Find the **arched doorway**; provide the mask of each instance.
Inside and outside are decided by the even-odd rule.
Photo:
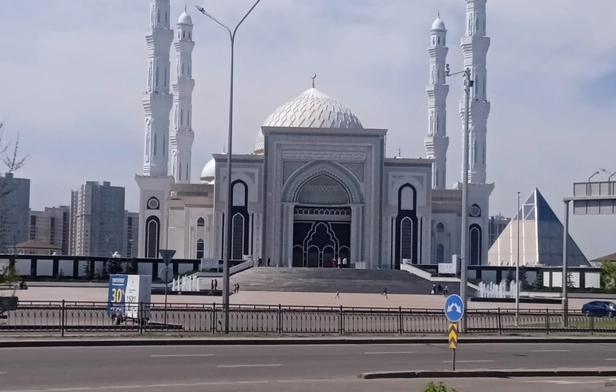
[[[297,194],[297,204],[294,208],[293,215],[293,257],[292,266],[297,267],[309,267],[313,268],[322,267],[328,268],[334,265],[333,260],[346,257],[350,264],[351,220],[350,198],[346,189],[338,180],[327,174],[323,173],[315,176],[304,184]]]

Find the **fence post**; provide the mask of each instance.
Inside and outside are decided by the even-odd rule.
[[[497,316],[498,327],[499,335],[502,335],[503,333],[502,322],[501,313],[501,309],[499,306]]]
[[[143,302],[139,302],[138,314],[139,334],[142,335],[143,333],[143,319],[144,313]]]
[[[549,310],[550,309],[546,308],[546,321],[545,319],[546,334],[549,334],[550,323],[549,320],[550,315],[549,314]]]
[[[594,316],[591,315],[590,320],[590,325],[591,335],[594,335]]]
[[[399,334],[402,335],[404,331],[403,326],[403,315],[401,306],[399,306]]]
[[[339,334],[342,335],[344,334],[344,327],[343,318],[344,316],[343,311],[343,307],[344,306],[340,305],[339,318]]]
[[[283,330],[282,319],[282,308],[280,303],[278,306],[278,334],[281,335],[282,335]]]
[[[217,315],[216,304],[214,301],[212,304],[212,333],[215,334],[216,334],[217,328]]]
[[[61,313],[60,329],[61,327],[61,336],[64,337],[65,335],[65,322],[66,318],[65,305],[65,301],[63,298],[62,302]]]

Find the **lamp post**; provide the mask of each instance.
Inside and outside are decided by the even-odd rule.
[[[520,325],[519,324],[520,300],[520,273],[519,269],[520,263],[520,225],[521,217],[524,215],[520,213],[520,192],[517,192],[517,244],[516,267],[516,295],[515,299],[516,309],[516,326]]]
[[[196,6],[197,10],[210,19],[222,27],[228,32],[231,46],[230,69],[230,85],[229,108],[228,146],[227,159],[227,180],[226,185],[227,191],[227,195],[225,227],[226,251],[224,255],[223,266],[223,288],[224,328],[225,334],[229,334],[229,288],[230,284],[229,277],[229,273],[232,245],[231,239],[232,233],[232,220],[231,216],[232,198],[232,145],[234,89],[234,48],[235,38],[237,31],[240,26],[261,0],[257,0],[232,31],[231,29],[219,21],[211,15],[202,7]]]
[[[461,243],[460,266],[460,296],[464,305],[464,309],[467,309],[467,278],[468,256],[468,187],[469,165],[469,126],[470,104],[470,93],[473,82],[470,69],[466,68],[462,71],[454,73],[450,73],[449,64],[447,64],[445,72],[446,77],[462,74],[464,78],[464,89],[465,103],[464,120],[463,153],[462,192]],[[462,321],[462,331],[465,331],[465,318]]]

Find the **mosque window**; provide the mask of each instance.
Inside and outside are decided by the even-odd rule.
[[[477,143],[478,142],[474,141],[473,150],[473,159],[475,163],[479,162],[477,160]]]
[[[481,246],[482,230],[480,226],[476,224],[470,225],[469,234],[469,265],[481,265],[481,255],[482,251]]]
[[[160,227],[160,222],[158,218],[154,216],[150,216],[146,221],[145,246],[145,254],[146,258],[158,258],[159,235]]]
[[[157,154],[157,134],[154,134],[153,151],[153,155],[156,156]]]
[[[166,156],[166,135],[163,135],[163,142],[162,155],[165,156]]]
[[[180,114],[180,125],[183,125],[183,120],[184,118],[183,113],[183,109],[181,109]]]
[[[190,110],[188,110],[187,113],[187,126],[191,127],[190,126],[190,118],[191,120],[190,114]]]
[[[441,44],[441,40],[439,36],[438,38],[438,44],[440,45]]]
[[[182,178],[182,168],[181,163],[178,167],[178,180],[180,180],[181,182]]]
[[[182,67],[181,72],[183,76],[185,73],[185,66],[186,65],[182,64]]]
[[[241,260],[243,256],[244,240],[244,217],[238,213],[233,216],[232,223],[232,251],[231,258],[234,260]]]
[[[399,198],[399,202],[400,210],[414,210],[416,205],[415,194],[415,189],[411,186],[407,184],[400,189]]]
[[[159,68],[157,65],[155,75],[155,86],[158,87],[159,83]]]
[[[168,12],[165,12],[165,23],[168,23]]]
[[[197,241],[196,254],[196,258],[199,259],[203,258],[204,256],[204,240],[202,239],[198,239]]]
[[[157,22],[161,23],[160,22],[161,18],[160,19],[161,14],[160,16],[160,10],[158,10],[157,15]]]
[[[437,226],[437,233],[443,233],[444,231],[444,224],[442,223],[438,223]]]
[[[181,33],[182,32],[178,31],[178,39],[182,38],[181,37]]]
[[[191,40],[191,33],[189,30],[189,40]]]
[[[164,77],[164,87],[167,87],[168,79],[168,75],[167,68],[165,68]]]
[[[191,74],[191,67],[192,66],[188,65],[188,75],[190,78]]]
[[[439,263],[444,263],[445,256],[444,253],[444,247],[442,244],[438,244],[436,248],[436,262]]]
[[[182,38],[186,38],[186,32],[184,31],[182,31]]]
[[[232,194],[232,200],[233,198],[232,205],[234,207],[246,207],[247,190],[246,185],[242,182],[237,182],[233,185]]]
[[[400,227],[401,238],[400,249],[401,259],[412,259],[413,253],[413,223],[410,217],[406,217],[401,220]]]
[[[204,227],[205,222],[204,219],[205,218],[199,217],[197,221],[197,226],[200,227]]]

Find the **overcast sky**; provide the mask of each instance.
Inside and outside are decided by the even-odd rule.
[[[133,176],[142,170],[144,116],[140,98],[146,86],[146,31],[149,26],[149,0],[0,0],[0,117],[5,120],[8,140],[21,136],[20,153],[29,155],[26,165],[17,175],[31,179],[31,208],[70,204],[70,191],[87,180],[108,181],[126,188],[128,210],[138,210],[138,189]],[[588,0],[582,10],[578,0],[489,0],[487,29],[492,42],[488,55],[488,96],[493,108],[488,123],[488,180],[497,184],[491,199],[491,214],[514,215],[517,191],[523,192],[522,203],[537,186],[562,220],[562,198],[571,194],[573,181],[583,181],[600,168],[616,172],[614,118],[616,102],[616,24],[606,22],[605,15],[616,15],[616,0]],[[424,157],[423,139],[427,131],[427,101],[425,89],[429,74],[427,50],[429,29],[439,9],[448,29],[449,57],[452,71],[462,68],[460,44],[465,17],[464,0],[263,0],[238,32],[236,47],[236,92],[234,152],[251,153],[259,127],[274,109],[310,87],[310,77],[317,72],[317,88],[349,107],[367,127],[389,129],[387,151],[389,156]],[[238,21],[254,0],[187,0],[195,26],[194,77],[197,82],[193,98],[194,113],[193,180],[197,181],[204,164],[225,145],[227,125],[229,45],[225,31],[194,11],[194,3],[205,7],[229,25]],[[613,231],[616,217],[572,217],[572,234],[589,259],[616,251]],[[462,94],[460,83],[452,78],[448,104],[449,165],[447,182],[451,185],[460,178],[461,124],[457,110]],[[172,0],[172,21],[178,19],[185,1]]]

